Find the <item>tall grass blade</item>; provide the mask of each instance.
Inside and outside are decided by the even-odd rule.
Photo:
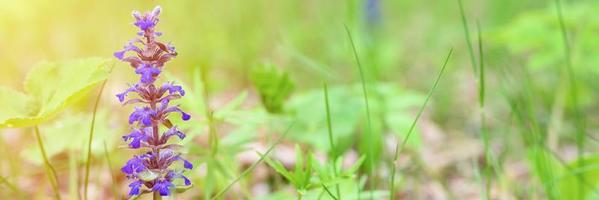
[[[367,119],[367,129],[368,133],[365,134],[369,135],[372,134],[371,118],[370,113],[370,109],[367,89],[366,82],[364,74],[364,71],[359,58],[355,44],[350,31],[346,24],[344,26],[351,44],[354,56],[356,61],[360,76],[363,93]],[[370,163],[369,172],[369,177],[371,181],[369,181],[370,185],[374,185],[374,164],[372,146],[369,150],[369,165]],[[370,196],[373,200],[373,194],[371,189]]]
[[[453,53],[453,47],[449,52],[438,75],[435,80],[433,85],[429,91],[422,106],[420,108],[405,137],[402,142],[397,144],[391,169],[390,179],[390,184],[389,193],[390,199],[394,199],[395,190],[394,185],[396,168],[395,164],[398,159],[399,155],[403,149],[408,140],[412,133],[418,120],[423,112],[429,100],[437,86],[446,68],[448,62],[450,58]]]
[[[574,107],[574,117],[576,129],[576,144],[577,148],[578,158],[582,158],[584,155],[584,141],[586,133],[585,132],[585,124],[584,120],[581,115],[578,103],[578,95],[576,79],[572,64],[570,44],[569,43],[568,34],[563,17],[562,5],[560,0],[555,0],[556,8],[556,12],[558,19],[561,32],[562,39],[564,50],[564,55],[566,63],[566,70],[569,82],[569,88],[573,103]],[[579,195],[579,199],[581,199],[581,196],[584,192],[584,187],[581,187],[581,185],[584,181],[584,177],[579,174],[577,177],[578,179]],[[582,167],[584,165],[584,158],[581,162]]]
[[[112,170],[113,169],[111,160],[106,143],[106,141],[103,141],[104,155],[107,163],[108,171],[111,176],[111,187],[113,194],[114,199],[119,199],[118,197],[119,191],[117,188],[116,180],[116,176],[114,174]]]
[[[20,191],[15,185],[11,183],[2,176],[0,176],[0,185],[4,184],[5,185],[14,193],[18,196],[20,197]]]
[[[323,86],[324,95],[325,99],[326,114],[327,120],[327,125],[329,140],[329,142],[331,150],[331,156],[333,161],[333,165],[336,166],[337,156],[335,145],[334,146],[333,133],[331,119],[330,106],[329,102],[328,87],[326,83],[324,83]],[[338,198],[341,199],[341,194],[339,186],[339,184],[336,184],[336,193]],[[338,176],[337,167],[334,167],[333,172],[335,176]]]
[[[92,117],[91,125],[90,126],[89,137],[87,147],[87,156],[85,166],[84,186],[84,190],[83,199],[87,200],[88,196],[88,189],[89,177],[91,154],[91,148],[93,139],[95,123],[96,120],[97,110],[103,91],[108,80],[104,80],[97,95],[93,110]]]
[[[323,184],[325,183],[321,184],[328,195],[335,200],[337,200],[340,198],[335,197],[325,184]]]
[[[474,72],[476,73],[477,69],[476,68],[476,62],[474,52],[469,29],[467,20],[463,6],[462,0],[458,0],[458,3],[460,11],[462,24],[463,26],[465,39],[466,41],[472,67]]]
[[[55,199],[59,200],[62,198],[60,197],[59,184],[57,174],[55,169],[48,159],[43,142],[43,141],[40,134],[39,127],[35,125],[34,130],[38,145],[39,146],[43,161],[46,168],[46,172],[52,187],[54,194]]]
[[[490,149],[490,139],[486,128],[485,103],[485,68],[484,63],[483,42],[481,32],[480,25],[477,21],[477,29],[479,57],[479,66],[478,73],[479,71],[478,79],[479,86],[478,91],[479,95],[480,117],[480,125],[481,133],[483,141],[485,164],[483,173],[485,177],[485,193],[486,199],[491,199],[490,193],[491,183],[492,183],[491,176],[491,165],[493,165],[493,160],[489,157],[491,156]]]
[[[294,120],[288,127],[284,133],[273,143],[270,146],[264,154],[260,157],[258,161],[254,162],[250,167],[245,170],[229,184],[220,191],[214,196],[210,199],[215,200],[219,198],[223,195],[236,183],[249,173],[252,172],[257,165],[264,161],[264,160],[276,146],[277,145],[285,138],[290,131],[293,126],[294,126],[295,122]]]

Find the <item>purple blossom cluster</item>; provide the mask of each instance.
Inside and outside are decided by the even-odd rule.
[[[131,182],[129,195],[133,196],[148,193],[158,193],[162,196],[169,196],[175,187],[176,179],[186,186],[191,185],[191,181],[183,175],[183,171],[192,169],[193,165],[188,161],[182,158],[180,153],[176,151],[178,144],[167,144],[172,135],[182,139],[186,136],[167,118],[173,113],[180,113],[182,120],[189,120],[191,116],[181,110],[178,105],[168,105],[173,100],[178,99],[186,94],[182,87],[171,83],[165,83],[159,86],[155,82],[162,71],[165,63],[178,55],[171,44],[164,44],[156,39],[162,34],[154,30],[159,20],[158,16],[162,9],[158,6],[150,12],[142,13],[134,10],[133,15],[136,21],[134,25],[140,28],[139,37],[132,40],[121,50],[114,53],[115,58],[128,63],[135,69],[135,73],[140,75],[140,81],[116,96],[123,105],[134,104],[142,105],[136,107],[129,117],[129,123],[131,127],[131,132],[123,137],[124,141],[129,142],[128,146],[133,149],[144,149],[145,153],[132,157],[121,170]],[[182,167],[175,167],[176,163],[181,163]],[[129,97],[133,92],[135,97]]]

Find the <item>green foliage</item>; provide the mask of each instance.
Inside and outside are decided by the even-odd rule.
[[[269,166],[271,166],[274,170],[280,174],[293,185],[298,193],[302,196],[310,189],[316,185],[312,180],[312,165],[314,158],[311,156],[307,156],[305,160],[302,152],[300,146],[296,144],[295,149],[296,152],[295,169],[294,171],[288,171],[282,163],[278,161],[274,161],[267,157],[265,159]]]
[[[357,84],[342,86],[331,86],[329,89],[330,114],[332,119],[332,128],[334,132],[333,138],[335,142],[336,153],[342,153],[353,145],[356,140],[353,140],[358,132],[358,128],[365,125],[363,122],[363,100],[361,87]],[[373,124],[383,123],[385,129],[397,136],[403,138],[407,132],[413,119],[413,115],[411,111],[421,105],[423,96],[415,92],[401,89],[398,85],[390,83],[377,83],[378,87],[373,89],[372,92],[383,100],[374,99],[371,103],[372,111],[372,116],[381,116],[383,119],[379,122]],[[330,145],[328,141],[326,118],[326,109],[323,100],[322,91],[319,89],[313,89],[293,96],[289,102],[288,106],[290,111],[297,120],[297,129],[290,135],[293,139],[313,145],[316,148],[323,151],[330,151]],[[419,131],[415,130],[416,133],[409,138],[407,144],[411,148],[419,148],[421,143]]]
[[[260,96],[262,104],[268,112],[273,113],[279,113],[283,112],[284,106],[284,101],[290,96],[294,89],[294,85],[289,77],[288,73],[280,71],[273,65],[262,65],[264,66],[256,67],[252,68],[250,75],[250,79],[258,92]]]
[[[346,179],[351,179],[356,178],[356,174],[358,170],[363,163],[366,157],[361,156],[358,160],[349,167],[347,169],[343,169],[342,166],[343,161],[342,158],[338,158],[338,159],[331,162],[327,162],[323,164],[317,161],[313,163],[312,167],[313,167],[319,180],[322,184],[329,185],[334,185]],[[314,155],[311,156],[314,157]]]
[[[41,134],[45,142],[47,156],[51,157],[58,154],[70,151],[81,152],[86,152],[86,145],[89,138],[88,134],[91,118],[91,113],[66,113],[58,119],[47,125],[41,126]],[[98,111],[96,118],[96,126],[93,140],[98,142],[91,143],[92,155],[97,156],[102,156],[103,150],[103,143],[100,141],[105,141],[109,147],[115,146],[117,136],[125,133],[125,130],[112,129],[108,126],[109,122],[109,116],[107,111]],[[42,163],[42,157],[40,154],[39,147],[33,143],[27,145],[21,155],[26,159],[37,164]],[[85,153],[77,154],[77,160],[83,162],[87,158]]]
[[[597,199],[599,196],[599,192],[596,191],[599,186],[599,155],[591,155],[576,160],[570,163],[565,167],[571,170],[566,172],[556,180],[560,193],[560,199],[575,199],[584,200]],[[578,179],[580,175],[583,179],[581,182]]]
[[[108,60],[99,58],[89,58],[56,63],[44,62],[39,64],[29,72],[25,81],[24,86],[26,94],[4,88],[0,88],[0,110],[4,110],[0,115],[0,127],[24,127],[38,124],[53,117],[68,105],[73,103],[85,94],[96,85],[107,78],[109,73]]]
[[[525,58],[526,66],[539,70],[547,70],[547,68],[563,63],[563,42],[561,39],[561,30],[555,13],[554,4],[544,9],[529,11],[518,16],[515,20],[494,32],[489,38],[490,43],[495,46],[503,46],[511,53],[515,55],[519,55]],[[596,11],[599,6],[599,2],[595,1],[587,1],[564,7],[564,20],[565,26],[569,32],[572,51],[573,67],[580,72],[586,72],[599,73],[599,69],[595,67],[599,62],[599,58],[595,50],[599,48],[599,40],[596,39],[596,29],[599,28],[599,20],[596,16]]]

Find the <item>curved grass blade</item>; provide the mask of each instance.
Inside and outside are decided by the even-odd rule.
[[[491,199],[490,193],[491,181],[491,168],[493,164],[490,151],[490,139],[486,128],[485,103],[485,78],[483,44],[480,26],[479,22],[477,22],[477,29],[479,57],[479,66],[478,73],[479,71],[478,79],[479,86],[478,90],[479,96],[480,123],[481,135],[483,140],[484,156],[486,162],[483,173],[485,177],[485,189],[484,194],[487,199]]]
[[[568,33],[566,29],[565,24],[563,17],[562,5],[560,0],[555,0],[556,6],[556,12],[558,19],[561,32],[562,39],[564,50],[564,55],[566,63],[566,72],[568,77],[569,83],[569,88],[573,103],[575,127],[576,129],[576,143],[578,158],[582,158],[584,155],[584,142],[586,133],[585,132],[585,124],[584,120],[581,115],[578,103],[578,96],[576,78],[574,72],[572,68],[572,62],[570,45],[568,41]],[[581,183],[585,182],[584,177],[580,175],[577,175],[578,181],[578,186],[582,185]],[[584,194],[584,187],[579,187],[579,194]],[[581,195],[577,198],[581,199]],[[580,164],[584,166],[584,163]],[[583,162],[585,160],[580,160]]]
[[[338,198],[334,196],[328,188],[323,182],[322,184],[321,184],[328,195],[335,200],[338,200]]]
[[[11,183],[5,178],[1,176],[0,177],[0,185],[2,184],[6,185],[9,189],[20,197],[20,193],[21,194],[19,190],[15,185]]]
[[[237,177],[231,183],[225,187],[214,196],[210,199],[215,200],[219,198],[225,193],[236,183],[249,173],[254,170],[255,167],[262,162],[263,162],[266,157],[274,148],[277,145],[286,137],[295,123],[295,121],[288,126],[288,127],[284,133],[273,143],[271,145],[264,154],[260,157],[258,161],[254,162],[251,166],[244,171]]]
[[[34,130],[37,141],[43,160],[44,164],[47,169],[46,172],[51,184],[53,192],[54,192],[55,199],[59,200],[62,198],[60,197],[59,184],[57,174],[55,169],[50,162],[47,156],[47,154],[44,147],[43,141],[40,134],[39,128],[38,126],[34,126]]]
[[[367,128],[368,132],[364,133],[369,135],[373,133],[372,132],[370,109],[367,89],[366,82],[364,74],[364,71],[359,58],[355,44],[350,31],[346,24],[344,26],[351,44],[354,56],[356,61],[360,76],[363,93],[367,119]],[[374,171],[373,173],[374,168],[374,164],[372,146],[369,150],[369,154],[370,156],[368,157],[369,161],[369,179],[372,181],[369,181],[370,185],[373,185]],[[370,195],[371,199],[373,199],[373,194],[371,190]]]
[[[389,193],[390,199],[394,199],[395,190],[394,185],[396,168],[395,164],[398,159],[399,155],[403,149],[405,145],[412,133],[418,120],[423,112],[429,100],[437,86],[446,68],[448,62],[453,52],[453,47],[449,52],[439,73],[433,85],[429,91],[422,106],[420,108],[405,137],[402,142],[397,144],[393,161],[391,169],[390,179],[390,184]]]
[[[334,163],[335,166],[335,162],[337,161],[337,153],[335,153],[336,149],[334,143],[333,137],[333,133],[331,119],[330,108],[328,91],[328,87],[326,83],[324,83],[323,86],[324,95],[325,99],[326,114],[327,120],[327,125],[329,140],[329,142],[331,150],[332,159]],[[336,193],[338,198],[341,199],[341,194],[339,186],[339,184],[336,184]],[[333,170],[334,175],[338,177],[337,166]]]
[[[118,197],[119,191],[117,188],[116,182],[116,178],[112,171],[113,167],[112,168],[112,164],[107,148],[106,141],[103,141],[104,153],[108,167],[109,174],[111,175],[111,187],[114,197],[114,199],[119,199]]]
[[[91,125],[90,124],[89,138],[87,146],[87,157],[85,165],[84,187],[84,191],[83,198],[85,200],[87,200],[88,194],[89,173],[90,169],[91,149],[93,139],[95,123],[96,119],[97,109],[104,89],[107,82],[107,80],[104,80],[100,88],[100,90],[96,98],[93,111]]]
[[[465,39],[466,41],[469,54],[472,68],[473,68],[473,72],[476,73],[477,69],[476,68],[476,62],[474,54],[473,46],[471,40],[469,29],[466,16],[465,17],[465,12],[463,6],[462,0],[458,0],[458,3],[460,11],[462,24],[463,26]]]

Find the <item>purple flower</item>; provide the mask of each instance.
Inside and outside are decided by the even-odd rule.
[[[176,126],[174,126],[169,129],[163,134],[163,140],[168,140],[171,136],[175,135],[179,137],[180,139],[184,139],[185,138],[185,134],[178,130]]]
[[[125,98],[128,94],[128,93],[132,92],[136,92],[137,90],[137,85],[133,85],[135,86],[132,86],[126,90],[122,93],[117,94],[116,96],[122,104],[124,102]]]
[[[136,181],[135,181],[130,184],[129,185],[129,186],[131,189],[129,193],[130,197],[131,196],[139,195],[140,193],[141,186],[143,185],[143,182],[140,180]]]
[[[147,142],[150,137],[147,132],[152,130],[149,128],[146,128],[142,129],[135,129],[128,135],[123,136],[123,140],[126,141],[132,140],[131,141],[129,144],[129,148],[130,147],[134,149],[140,148],[142,142]]]
[[[143,171],[147,169],[141,156],[135,156],[134,157],[127,161],[127,163],[121,169],[121,171],[128,175],[134,175]]]
[[[152,124],[152,117],[156,116],[156,111],[155,111],[149,107],[144,107],[142,108],[136,107],[134,112],[130,114],[129,120],[129,124],[134,124],[132,123],[138,122],[144,125],[145,126],[151,126]]]
[[[140,74],[141,76],[141,82],[145,84],[149,84],[154,82],[155,81],[155,77],[159,75],[161,72],[161,70],[150,65],[142,64],[140,68],[139,66],[135,71],[136,74]]]
[[[132,15],[136,20],[137,21],[133,24],[139,28],[144,31],[155,27],[159,20],[158,17],[161,11],[161,7],[160,6],[156,6],[152,12],[147,12],[142,15],[139,11],[133,11]]]
[[[176,56],[175,48],[171,43],[166,44],[156,39],[163,34],[153,30],[159,21],[160,7],[156,7],[153,11],[142,13],[134,10],[133,15],[135,19],[134,25],[141,29],[140,38],[133,39],[121,50],[115,52],[114,56],[118,59],[129,64],[140,77],[139,82],[132,85],[123,92],[115,95],[123,105],[135,103],[140,103],[144,105],[136,107],[129,117],[129,122],[132,132],[122,137],[131,149],[144,149],[145,153],[134,156],[120,169],[131,181],[130,186],[129,196],[140,195],[149,191],[165,196],[169,196],[172,190],[177,187],[172,181],[176,179],[183,179],[184,185],[191,186],[191,181],[183,175],[184,171],[193,169],[193,164],[180,156],[182,154],[176,151],[177,145],[167,144],[172,136],[176,136],[180,139],[185,138],[185,134],[178,129],[168,118],[169,114],[175,112],[180,113],[183,120],[189,120],[191,116],[183,111],[178,105],[170,106],[170,102],[186,95],[182,87],[171,82],[166,82],[159,86],[155,83],[161,73],[165,63]],[[157,175],[153,180],[142,179],[142,172],[150,172]],[[136,93],[134,98],[127,98],[130,93]],[[162,124],[166,127],[166,131],[160,132]],[[182,168],[178,165],[172,165],[176,162],[182,162]],[[144,185],[146,190],[142,192]],[[130,56],[126,54],[132,52]]]
[[[157,180],[152,189],[153,191],[158,192],[162,196],[169,196],[171,192],[171,189],[175,187],[175,185],[169,181],[165,180]]]
[[[176,171],[169,171],[167,175],[166,174],[166,179],[171,181],[179,178],[184,180],[184,184],[187,186],[191,185],[191,181],[186,177],[180,173],[174,172]]]
[[[185,95],[185,91],[183,90],[181,86],[178,86],[171,83],[164,83],[161,88],[164,90],[168,91],[170,95],[176,94],[178,93],[179,95],[184,96]]]
[[[114,55],[114,56],[120,60],[123,60],[124,58],[125,53],[129,51],[135,51],[136,53],[140,53],[142,52],[138,47],[134,45],[136,41],[141,43],[142,42],[138,39],[133,39],[135,40],[131,40],[128,44],[124,46],[123,50],[115,52]]]

